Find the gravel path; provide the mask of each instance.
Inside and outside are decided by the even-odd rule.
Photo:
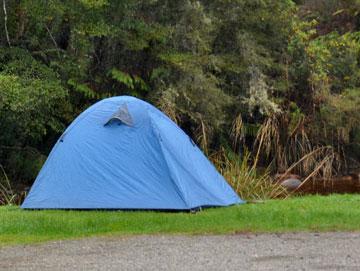
[[[108,238],[93,238],[78,240],[49,242],[45,244],[10,247],[0,249],[0,270],[360,270],[360,233],[298,233],[294,234],[247,234],[216,236],[147,236]]]

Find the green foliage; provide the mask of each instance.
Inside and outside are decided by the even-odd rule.
[[[358,66],[358,57],[360,53],[360,32],[348,33],[341,35],[335,32],[312,40],[306,50],[307,56],[309,57],[310,63],[311,74],[309,79],[314,88],[335,93],[340,93],[348,88],[360,86],[360,70]]]
[[[132,95],[135,96],[140,96],[140,95],[139,91],[143,91],[146,92],[149,90],[149,86],[145,83],[145,81],[138,76],[132,76],[128,74],[114,68],[110,72],[112,78],[123,84],[129,89],[130,89]]]
[[[323,128],[329,130],[328,132],[334,141],[347,144],[355,144],[360,145],[359,138],[352,138],[351,134],[356,134],[356,132],[360,126],[360,88],[356,88],[352,89],[347,89],[343,91],[341,95],[332,95],[328,97],[326,102],[321,108],[320,112],[322,120],[328,124]]]
[[[303,118],[307,123],[307,128],[312,144],[331,145],[336,147],[342,153],[350,154],[349,160],[356,161],[360,155],[359,151],[351,152],[346,151],[359,144],[353,136],[359,125],[358,102],[360,95],[359,87],[360,71],[359,61],[360,51],[360,32],[349,32],[342,34],[335,32],[319,35],[320,29],[314,29],[321,26],[315,21],[303,22],[301,21],[293,25],[293,33],[289,47],[291,61],[289,70],[293,83],[290,90],[294,99],[292,104],[296,103]]]
[[[57,137],[73,118],[91,104],[102,98],[117,95],[133,95],[155,104],[180,125],[208,153],[223,146],[236,145],[236,152],[243,149],[237,144],[232,144],[231,128],[235,118],[241,117],[241,143],[248,149],[254,145],[262,123],[281,113],[285,120],[279,123],[279,140],[296,139],[301,133],[307,135],[306,142],[310,149],[323,145],[332,145],[352,161],[359,161],[359,126],[358,103],[360,84],[360,25],[359,0],[305,0],[301,1],[281,0],[199,0],[154,0],[150,1],[132,0],[117,1],[113,0],[41,1],[26,0],[22,1],[6,1],[7,20],[11,49],[2,30],[0,35],[0,147],[0,160],[12,180],[30,184]],[[259,161],[265,165],[276,158],[276,152],[288,156],[281,159],[288,162],[299,156],[286,151],[288,142],[283,142],[284,149],[277,152],[278,144],[272,144],[273,149],[261,154],[270,156]],[[0,30],[6,27],[2,8],[0,14]]]
[[[11,127],[2,126],[2,130],[12,129],[19,136],[25,139],[30,138],[38,141],[44,135],[46,135],[48,128],[58,132],[63,129],[63,125],[57,118],[63,113],[64,109],[58,105],[66,100],[67,91],[63,88],[60,81],[52,70],[38,62],[25,52],[16,50],[8,52],[2,50],[0,53],[0,60],[3,65],[0,69],[0,108],[2,124],[7,124]],[[13,133],[10,137],[15,137],[14,140],[20,140]]]
[[[18,161],[23,165],[26,160],[27,147],[43,143],[43,138],[53,133],[58,133],[64,129],[64,125],[62,121],[65,118],[69,108],[66,104],[67,94],[56,74],[46,66],[40,63],[30,56],[26,51],[15,49],[11,50],[0,50],[0,131],[0,158],[4,166],[12,165],[10,174],[17,170],[16,165],[20,168]],[[25,170],[16,176],[29,177]],[[32,178],[38,168],[37,166],[30,175]],[[15,155],[19,156],[20,153],[23,159],[15,159]],[[35,159],[32,155],[32,162],[42,155],[38,154]],[[28,163],[31,168],[37,163]]]
[[[71,86],[75,91],[80,93],[84,95],[84,97],[85,97],[89,99],[93,99],[97,97],[98,96],[97,93],[90,88],[85,84],[79,83],[77,82],[73,79],[69,79],[67,82],[69,86]]]

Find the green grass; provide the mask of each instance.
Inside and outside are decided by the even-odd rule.
[[[208,209],[195,214],[135,211],[57,211],[53,210],[45,211],[25,211],[15,207],[0,207],[0,246],[18,244],[32,243],[52,240],[85,237],[99,235],[109,235],[160,234],[226,234],[246,232],[285,232],[308,231],[355,231],[360,230],[360,195],[333,195],[328,197],[320,196],[311,196],[295,198],[287,200],[270,200],[260,204],[247,204],[225,208],[218,208]]]

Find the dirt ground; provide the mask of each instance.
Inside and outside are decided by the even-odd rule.
[[[0,249],[0,270],[360,270],[360,233],[291,233],[289,234],[248,234],[213,236],[151,236],[94,238],[75,240],[50,242],[44,244],[8,247]]]

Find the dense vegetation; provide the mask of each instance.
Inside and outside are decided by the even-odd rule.
[[[0,27],[0,164],[14,185],[30,185],[54,143],[66,126],[85,108],[101,98],[117,95],[133,95],[149,101],[159,107],[193,137],[206,153],[213,157],[245,156],[256,168],[267,167],[274,173],[284,171],[297,162],[292,171],[307,176],[313,172],[324,175],[330,172],[345,172],[359,166],[360,154],[360,0],[174,0],[39,0],[1,0]]]

